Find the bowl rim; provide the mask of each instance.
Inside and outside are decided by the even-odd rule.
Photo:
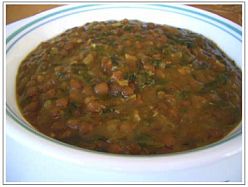
[[[205,152],[212,149],[216,151],[217,148],[222,147],[231,142],[234,142],[242,136],[242,131],[235,133],[226,139],[221,140],[208,145],[193,149],[180,152],[166,154],[152,155],[123,155],[108,153],[100,152],[77,147],[75,146],[64,143],[49,137],[33,129],[25,122],[18,117],[11,109],[6,101],[6,105],[7,121],[11,121],[19,124],[22,129],[26,131],[26,136],[28,132],[32,133],[33,137],[36,136],[38,143],[40,138],[50,145],[60,147],[64,147],[67,151],[74,150],[87,153],[92,156],[102,156],[106,158],[112,158],[128,160],[130,161],[130,158],[137,160],[137,159],[144,160],[148,159],[159,160],[174,157],[184,157],[187,155],[192,155],[192,156],[197,154],[201,155]],[[195,11],[199,14],[207,16],[208,18],[212,18],[225,26],[227,26],[239,35],[242,35],[242,31],[240,26],[226,19],[212,13],[207,12],[196,8],[183,5],[173,4],[174,5],[168,4],[160,4],[162,3],[157,4],[153,3],[154,4],[148,4],[148,6],[158,6],[162,7],[166,6],[179,8],[185,10],[190,10],[191,13]],[[17,35],[37,22],[38,22],[45,18],[48,13],[52,15],[56,13],[60,13],[64,10],[70,10],[77,7],[82,7],[87,5],[92,6],[104,6],[106,5],[94,4],[85,4],[83,5],[69,5],[56,8],[42,13],[35,16],[34,17],[33,21],[28,23],[16,30],[7,37],[6,42],[7,46]],[[11,43],[11,45],[7,48],[6,53],[10,50],[15,43]],[[239,147],[231,154],[235,154],[236,152],[241,150],[241,147]],[[243,115],[241,122],[241,126],[243,123]],[[117,7],[122,7],[119,3]],[[30,133],[27,137],[30,137]]]

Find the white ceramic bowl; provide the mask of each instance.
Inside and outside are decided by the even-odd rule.
[[[22,116],[17,106],[15,94],[15,80],[18,67],[20,63],[30,51],[34,49],[38,44],[55,36],[69,28],[82,25],[87,22],[109,20],[118,20],[126,18],[169,25],[189,29],[195,32],[200,33],[214,41],[242,68],[242,34],[241,27],[225,19],[213,14],[187,6],[171,4],[121,4],[75,4],[54,9],[13,24],[7,27],[6,66],[6,81],[7,117],[7,122],[5,127],[6,139],[6,181],[48,181],[52,182],[57,181],[71,182],[104,181],[166,181],[220,181],[241,181],[241,162],[242,140],[241,125],[232,133],[222,140],[208,146],[185,152],[164,155],[148,156],[128,156],[103,153],[87,150],[68,145],[48,137],[36,131]]]

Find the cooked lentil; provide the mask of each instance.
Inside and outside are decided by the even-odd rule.
[[[168,26],[125,19],[121,21],[97,22],[88,23],[83,26],[70,29],[56,37],[42,43],[25,58],[21,64],[17,76],[16,90],[18,104],[23,115],[33,126],[46,135],[67,143],[84,148],[99,151],[123,154],[156,154],[176,152],[192,149],[212,143],[221,139],[237,126],[241,119],[242,104],[241,89],[241,70],[212,41],[200,35],[187,30]]]

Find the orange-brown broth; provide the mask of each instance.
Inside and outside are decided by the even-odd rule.
[[[40,131],[49,136],[64,142],[84,148],[107,152],[125,154],[156,154],[183,151],[206,145],[219,140],[237,126],[241,119],[241,72],[235,65],[213,42],[202,36],[183,29],[149,23],[144,23],[137,21],[121,20],[123,21],[97,22],[89,23],[81,27],[73,28],[50,40],[42,43],[24,59],[19,68],[16,87],[17,99],[22,113],[27,120]]]

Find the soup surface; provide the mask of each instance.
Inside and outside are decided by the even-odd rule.
[[[202,36],[184,29],[126,19],[121,21],[97,22],[88,23],[83,26],[70,29],[58,36],[42,43],[25,58],[21,64],[18,71],[16,88],[18,104],[24,117],[37,129],[48,136],[73,145],[88,149],[106,152],[124,154],[157,154],[183,151],[206,145],[221,139],[237,126],[241,119],[242,104],[241,89],[241,72],[235,65],[213,42]]]

